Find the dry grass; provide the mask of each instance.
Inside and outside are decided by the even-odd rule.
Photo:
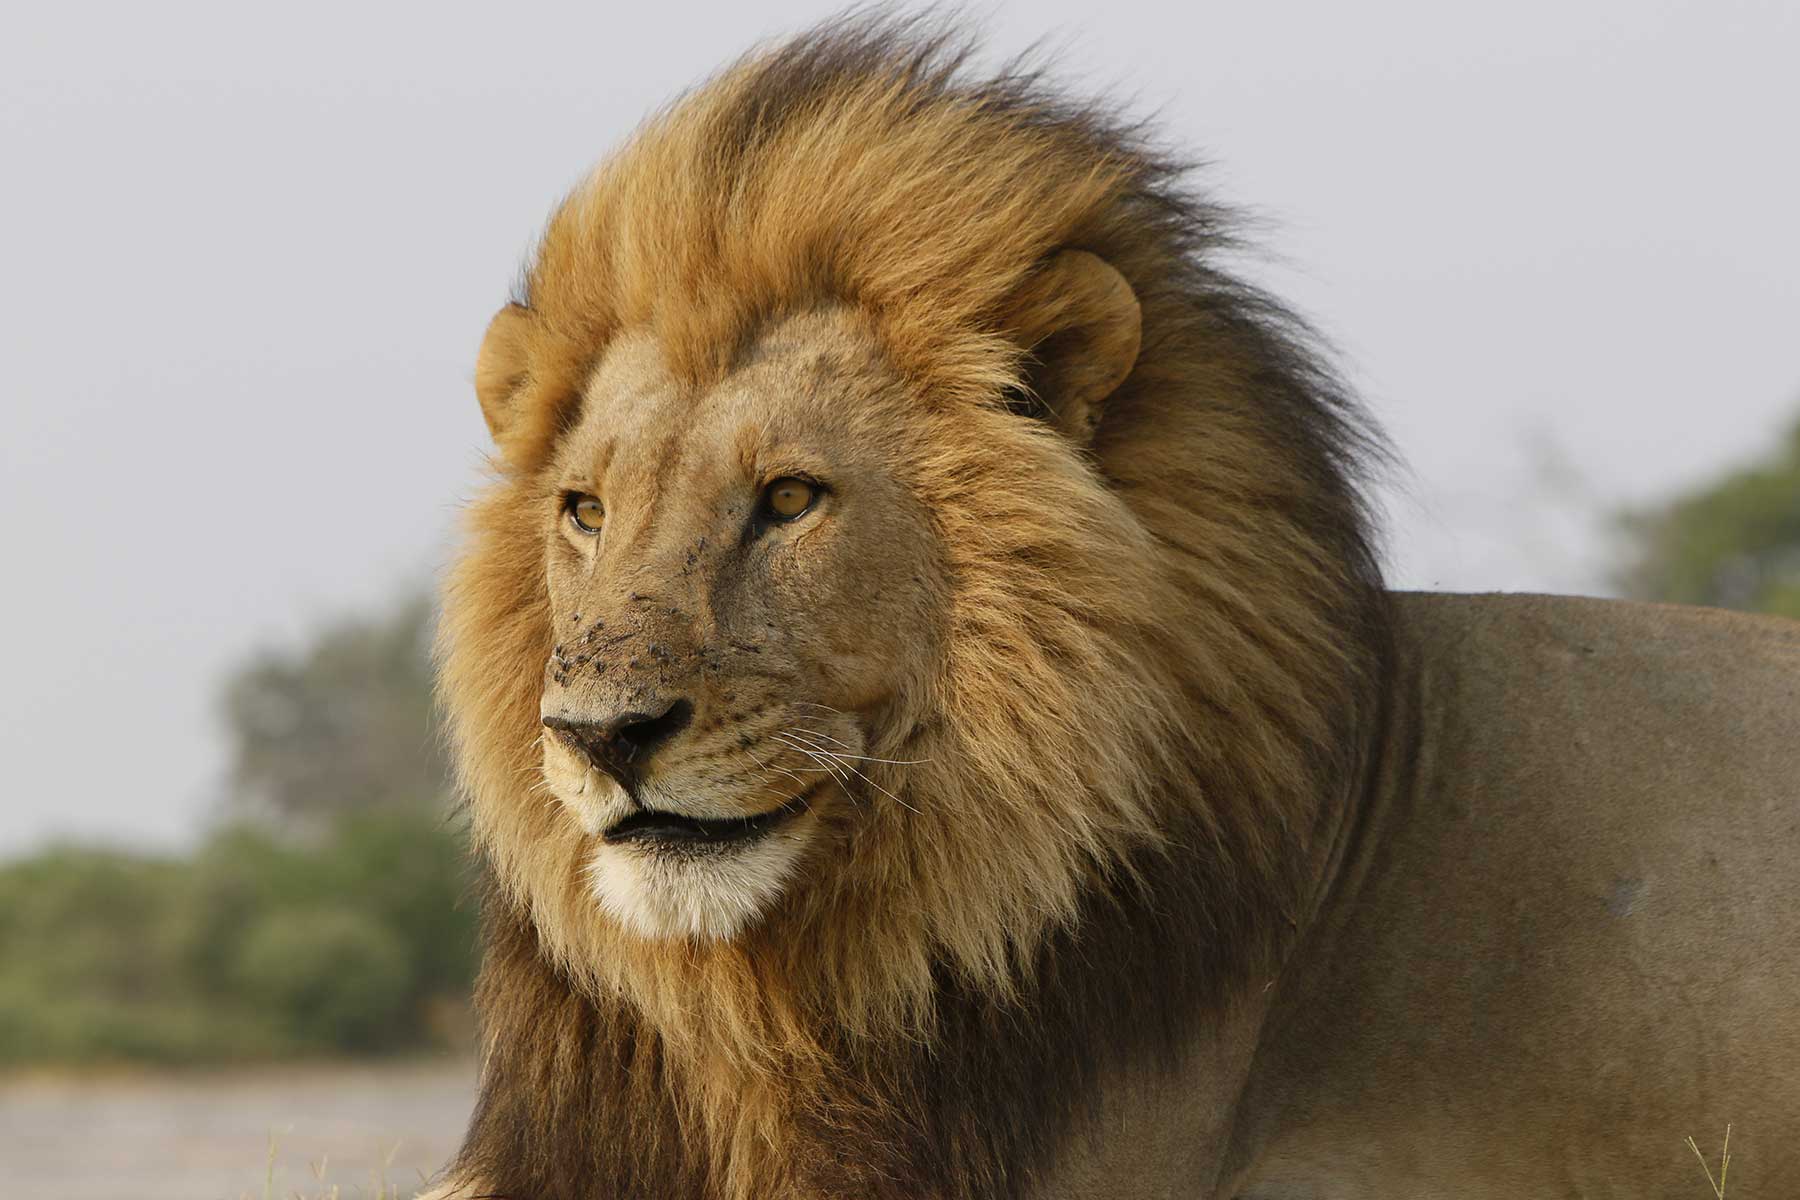
[[[327,1155],[309,1164],[313,1177],[312,1187],[305,1192],[298,1189],[284,1190],[277,1187],[277,1162],[280,1140],[272,1130],[269,1137],[264,1180],[260,1200],[406,1200],[427,1184],[427,1177],[421,1172],[417,1189],[405,1189],[389,1181],[388,1174],[400,1146],[396,1141],[385,1152],[380,1163],[372,1172],[368,1186],[352,1185],[347,1189],[340,1184],[326,1182],[330,1160]],[[243,1193],[239,1200],[259,1200],[248,1193]]]
[[[1730,1161],[1729,1143],[1732,1126],[1728,1124],[1726,1128],[1718,1175],[1715,1177],[1703,1154],[1692,1136],[1686,1138],[1686,1144],[1692,1151],[1699,1162],[1704,1172],[1717,1200],[1725,1200],[1728,1169]]]

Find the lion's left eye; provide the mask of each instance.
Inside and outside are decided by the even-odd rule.
[[[763,505],[769,516],[781,520],[792,520],[804,514],[816,502],[818,490],[814,484],[796,477],[784,477],[769,484],[764,493]]]

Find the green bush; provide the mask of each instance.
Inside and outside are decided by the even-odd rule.
[[[104,1060],[215,1061],[302,1053],[400,1051],[459,1036],[476,961],[475,915],[466,897],[468,859],[459,835],[440,815],[451,787],[443,740],[431,714],[430,603],[415,596],[385,613],[336,621],[300,647],[261,652],[232,672],[222,692],[222,716],[233,745],[226,812],[236,822],[215,830],[191,856],[178,859],[64,847],[0,867],[0,1063]]]
[[[476,959],[474,913],[466,898],[467,858],[459,837],[439,818],[405,811],[345,820],[317,846],[296,845],[248,828],[223,829],[186,860],[60,848],[0,868],[0,1063],[135,1060],[170,1062],[234,1060],[306,1053],[362,1053],[423,1048],[439,1036],[433,1011],[468,995]]]
[[[1672,501],[1621,515],[1629,557],[1614,581],[1626,595],[1644,599],[1761,611],[1800,619],[1800,424],[1796,424],[1783,440],[1759,461],[1727,473]]]
[[[404,1004],[414,988],[407,944],[376,917],[342,906],[283,908],[269,913],[252,926],[238,948],[234,973],[239,992],[256,1001],[300,1046],[367,1051],[395,1041],[403,1031]]]

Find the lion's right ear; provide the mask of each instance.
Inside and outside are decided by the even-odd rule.
[[[531,310],[512,302],[502,308],[490,322],[481,344],[475,370],[475,385],[482,412],[491,435],[499,443],[518,417],[516,403],[528,375],[527,350],[532,318]]]

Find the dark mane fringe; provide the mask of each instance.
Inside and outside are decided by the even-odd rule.
[[[1055,184],[1025,199],[1064,210],[1002,251],[968,250],[969,286],[924,293],[919,277],[864,271],[854,249],[822,242],[807,262],[750,262],[721,287],[722,244],[740,232],[723,216],[667,251],[655,286],[615,280],[604,295],[569,283],[619,251],[628,217],[579,192],[559,210],[518,299],[542,318],[519,431],[500,446],[506,472],[528,477],[572,417],[589,366],[615,329],[653,323],[695,380],[723,373],[771,307],[798,309],[831,297],[865,305],[881,316],[891,359],[926,394],[992,406],[1025,365],[992,322],[994,305],[1043,253],[1065,245],[1089,249],[1117,267],[1137,290],[1145,318],[1140,367],[1110,404],[1094,450],[1100,469],[1194,586],[1196,599],[1245,631],[1223,663],[1305,661],[1305,666],[1241,694],[1196,682],[1171,700],[1223,732],[1292,748],[1197,760],[1183,748],[1167,758],[1206,779],[1208,805],[1167,804],[1161,834],[1094,868],[1075,913],[1037,941],[1020,990],[1007,995],[944,960],[934,972],[932,1038],[851,1039],[824,1021],[813,1031],[827,1063],[782,1095],[787,1143],[753,1195],[963,1199],[1030,1195],[1095,1098],[1102,1074],[1121,1066],[1175,1069],[1202,1022],[1274,972],[1320,896],[1374,711],[1388,627],[1370,515],[1358,483],[1386,452],[1300,321],[1261,291],[1225,275],[1212,261],[1233,245],[1230,214],[1191,188],[1187,167],[1109,107],[1073,102],[1025,63],[987,79],[969,78],[970,41],[935,19],[875,14],[829,25],[742,61],[650,121],[642,142],[707,96],[703,154],[685,159],[695,194],[744,197],[769,146],[808,130],[843,97],[887,90],[919,121],[958,114],[979,132],[962,149],[1005,137],[1022,146],[1009,181],[1031,188],[1037,163]],[[501,879],[486,905],[483,1095],[453,1173],[515,1200],[608,1196],[724,1199],[746,1194],[663,1046],[627,998],[573,975],[513,885]],[[1214,541],[1188,532],[1189,510],[1160,489],[1187,488],[1220,508]],[[1134,475],[1128,459],[1143,446],[1161,456]],[[1172,422],[1171,451],[1143,430]],[[938,274],[954,279],[962,260],[948,254]]]

